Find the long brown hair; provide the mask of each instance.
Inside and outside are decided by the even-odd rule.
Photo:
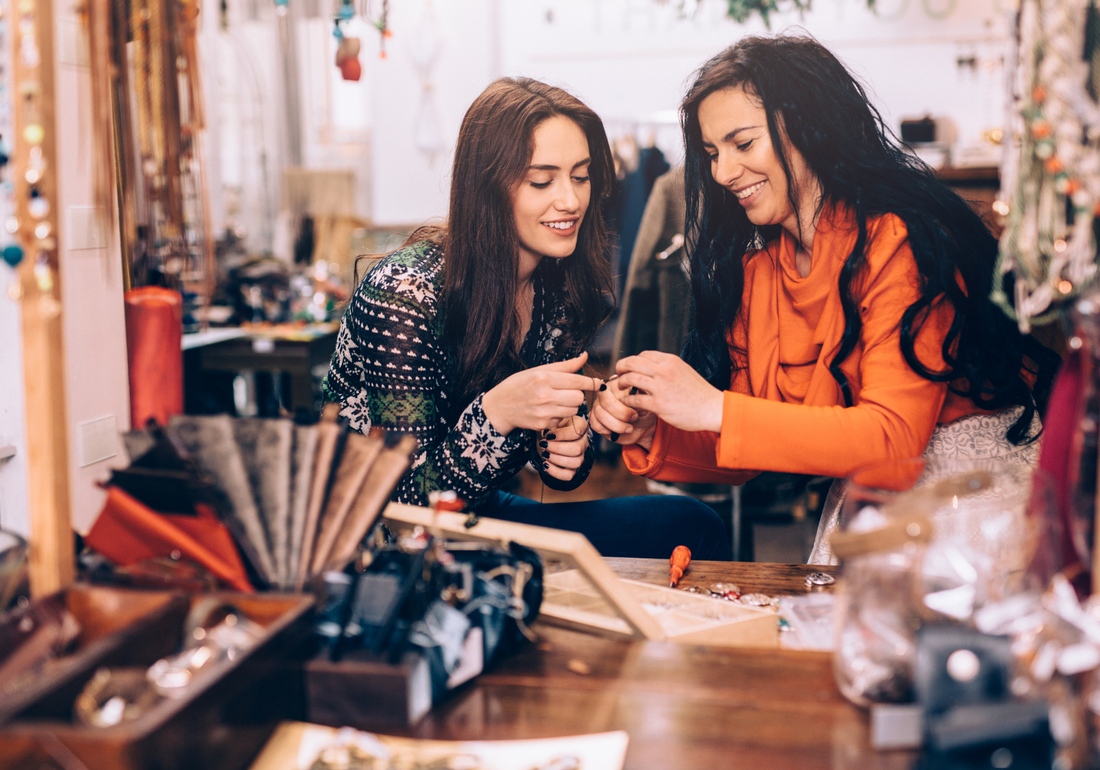
[[[989,300],[998,243],[967,203],[943,184],[925,164],[903,150],[850,71],[829,51],[809,35],[785,34],[773,37],[746,37],[703,64],[680,107],[685,146],[686,232],[689,236],[695,324],[683,357],[714,386],[728,388],[733,367],[742,368],[744,351],[736,351],[732,362],[727,332],[741,311],[746,253],[779,236],[780,225],[754,226],[732,193],[713,180],[709,153],[702,140],[698,109],[709,95],[725,89],[742,89],[765,108],[770,139],[787,178],[789,202],[798,211],[785,139],[799,152],[820,184],[824,200],[847,205],[856,217],[858,237],[840,272],[837,285],[846,327],[829,367],[849,407],[856,398],[840,364],[858,347],[863,322],[859,299],[859,278],[869,246],[869,218],[892,212],[904,222],[919,276],[920,297],[903,313],[900,330],[900,351],[912,369],[927,380],[950,383],[951,390],[989,411],[1020,404],[1025,408],[1006,436],[1016,444],[1026,439],[1033,415],[1043,405],[1059,362],[1057,355],[1030,336],[1021,335],[1016,325]],[[955,312],[942,346],[943,371],[933,370],[918,358],[915,343],[923,318],[942,296]],[[1027,370],[1035,388],[1020,374]]]
[[[527,78],[502,78],[492,83],[470,106],[460,128],[453,165],[448,219],[444,235],[443,338],[455,360],[455,408],[463,409],[473,398],[524,367],[517,351],[522,324],[516,309],[520,242],[514,221],[513,199],[533,156],[535,129],[546,120],[559,115],[570,119],[586,134],[591,162],[589,169],[591,192],[588,214],[582,220],[575,253],[544,272],[549,285],[562,297],[563,305],[548,311],[565,317],[556,347],[560,359],[578,354],[592,339],[610,312],[611,281],[608,257],[608,240],[601,206],[610,191],[615,169],[603,124],[592,110],[564,90]]]

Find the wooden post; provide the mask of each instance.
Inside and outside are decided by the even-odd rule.
[[[75,571],[71,517],[67,408],[60,294],[57,143],[54,103],[54,0],[17,0],[11,4],[14,18],[8,25],[12,38],[15,157],[16,236],[25,253],[18,272],[22,289],[22,330],[25,386],[30,528],[29,578],[32,596],[37,597],[55,592],[73,581]],[[33,216],[30,209],[32,190],[50,205],[45,216]],[[37,57],[27,53],[37,48]]]

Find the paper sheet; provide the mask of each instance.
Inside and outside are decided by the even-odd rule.
[[[330,747],[351,745],[382,758],[401,759],[407,763],[426,763],[442,757],[461,757],[469,759],[462,765],[481,770],[539,770],[543,768],[569,768],[577,770],[622,770],[629,740],[626,731],[621,731],[547,739],[499,741],[434,741],[392,737],[343,728],[335,728],[289,721],[280,726],[249,770],[310,770],[319,754]],[[401,767],[418,765],[401,763]]]

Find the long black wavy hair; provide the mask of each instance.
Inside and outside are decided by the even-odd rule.
[[[607,257],[608,237],[601,209],[614,181],[613,160],[603,124],[595,112],[565,90],[528,78],[504,78],[494,81],[473,103],[464,117],[457,142],[453,166],[448,221],[441,238],[444,254],[444,286],[443,291],[444,341],[455,359],[456,408],[462,410],[473,398],[524,367],[518,353],[522,322],[516,310],[520,240],[516,229],[513,204],[515,192],[525,176],[533,154],[535,129],[549,118],[563,116],[573,121],[586,135],[589,151],[590,203],[580,227],[576,249],[570,257],[539,266],[550,285],[563,299],[564,305],[551,311],[564,315],[563,332],[555,347],[568,358],[586,348],[611,310],[611,278]]]
[[[846,204],[857,218],[858,238],[838,277],[846,328],[829,368],[850,407],[854,393],[840,366],[858,344],[861,327],[858,298],[853,295],[866,254],[869,217],[892,212],[904,221],[920,276],[921,296],[903,314],[900,345],[906,362],[926,380],[951,383],[951,389],[987,411],[1022,404],[1024,411],[1006,435],[1015,444],[1031,439],[1027,432],[1038,404],[1044,403],[1060,358],[1034,338],[1021,334],[1015,324],[989,300],[998,242],[967,203],[943,184],[926,165],[901,149],[859,83],[832,53],[807,34],[784,34],[772,37],[746,37],[703,64],[680,106],[686,153],[687,229],[696,320],[685,349],[685,359],[716,387],[726,389],[743,350],[731,357],[726,335],[741,309],[746,252],[780,236],[780,225],[755,226],[733,194],[712,179],[709,155],[703,146],[698,115],[700,103],[713,92],[741,88],[765,108],[770,139],[788,180],[788,197],[794,211],[799,212],[786,146],[797,150],[821,185],[819,209],[829,202]],[[931,304],[942,296],[953,305],[955,315],[941,349],[947,369],[933,371],[915,355],[914,340]],[[1026,370],[1035,381],[1031,387],[1021,373]]]

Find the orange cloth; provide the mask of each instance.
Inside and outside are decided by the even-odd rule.
[[[119,565],[126,566],[145,559],[168,555],[176,551],[200,564],[228,585],[239,591],[253,593],[255,589],[250,584],[231,534],[206,505],[196,505],[196,516],[159,514],[117,487],[109,486],[104,507],[85,540],[88,546]]]
[[[891,213],[869,220],[867,256],[863,272],[852,282],[863,320],[859,343],[841,367],[850,384],[855,405],[846,409],[841,390],[828,368],[838,348],[845,325],[838,287],[839,272],[858,239],[855,218],[847,209],[825,207],[815,232],[810,275],[801,278],[795,266],[795,240],[788,234],[745,256],[745,285],[741,312],[729,335],[732,348],[744,351],[742,364],[725,393],[721,433],[680,431],[659,420],[650,453],[636,446],[624,448],[624,461],[633,473],[667,481],[741,484],[762,470],[840,477],[869,462],[921,455],[936,424],[981,412],[971,401],[948,392],[947,384],[925,380],[906,363],[899,346],[902,313],[919,297],[919,277],[903,221]],[[954,313],[948,304],[937,303],[916,338],[917,358],[934,371],[946,368],[940,350]]]

